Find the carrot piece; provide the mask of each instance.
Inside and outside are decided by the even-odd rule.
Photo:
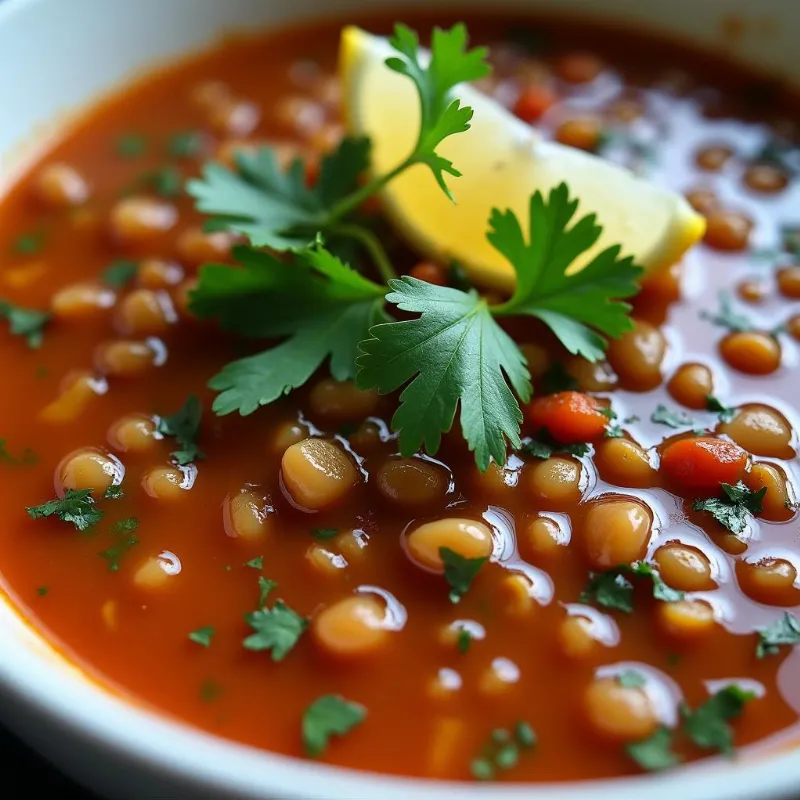
[[[608,424],[608,417],[600,412],[600,405],[592,396],[576,391],[565,391],[556,394],[535,398],[528,407],[529,419],[536,430],[546,429],[554,440],[562,444],[569,444],[594,441],[602,437]]]
[[[558,97],[550,88],[540,85],[532,85],[523,90],[517,99],[513,108],[513,113],[522,120],[530,124],[535,122],[557,101]]]
[[[682,438],[669,444],[664,450],[661,457],[661,470],[670,481],[687,490],[708,491],[717,491],[721,482],[734,484],[743,478],[747,464],[748,456],[742,448],[730,442],[711,437]]]
[[[422,261],[416,264],[409,272],[410,276],[429,283],[440,286],[446,286],[448,283],[446,271],[439,265],[429,262]]]

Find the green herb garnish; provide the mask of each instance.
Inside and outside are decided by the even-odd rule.
[[[745,703],[754,698],[755,694],[734,684],[721,689],[695,710],[691,710],[684,704],[681,709],[685,731],[694,744],[704,749],[711,749],[727,755],[732,755],[734,733],[728,722],[740,716],[744,708]]]
[[[101,280],[107,285],[113,288],[122,288],[128,285],[136,277],[139,266],[138,262],[124,259],[117,259],[110,264],[101,274]]]
[[[112,531],[115,537],[115,543],[110,547],[98,554],[108,561],[108,570],[114,572],[118,571],[123,557],[131,548],[139,543],[139,539],[135,532],[139,526],[138,518],[130,517],[119,521],[114,525]]]
[[[46,234],[41,229],[18,236],[12,243],[11,248],[13,253],[21,255],[35,255],[42,251],[46,241]]]
[[[309,625],[309,620],[299,615],[281,600],[277,600],[271,609],[264,606],[270,592],[277,584],[260,576],[259,581],[260,592],[259,609],[245,615],[245,620],[254,632],[243,640],[243,646],[250,651],[270,651],[273,662],[281,661],[294,647]]]
[[[312,535],[315,539],[322,540],[328,540],[334,538],[338,533],[338,529],[334,528],[319,528],[312,530]]]
[[[250,560],[245,563],[245,566],[258,570],[261,570],[263,567],[263,556],[258,556]]]
[[[178,159],[192,159],[202,155],[204,149],[205,139],[205,135],[199,131],[185,131],[174,134],[170,137],[167,143],[167,152],[169,156]]]
[[[103,498],[107,500],[112,500],[119,499],[124,497],[124,493],[123,489],[121,485],[116,484],[108,487],[103,494]]]
[[[784,612],[780,619],[771,625],[758,630],[758,642],[756,648],[756,658],[762,659],[768,656],[777,655],[781,646],[793,646],[800,643],[800,622],[792,613]]]
[[[467,653],[473,641],[473,636],[467,628],[463,627],[459,629],[456,642],[458,651],[463,654]]]
[[[674,429],[693,425],[694,421],[684,411],[670,411],[664,404],[659,404],[656,409],[652,414],[650,418],[653,423],[659,424],[663,424]]]
[[[13,467],[31,465],[38,462],[39,458],[38,454],[30,447],[25,447],[20,456],[13,456],[7,449],[6,439],[0,439],[0,463]]]
[[[672,751],[673,733],[668,728],[660,727],[654,734],[646,739],[634,742],[625,746],[625,751],[628,755],[638,766],[647,771],[658,771],[670,768],[679,764],[682,759]]]
[[[126,133],[121,135],[116,139],[115,146],[116,153],[123,158],[130,159],[141,157],[145,154],[148,148],[147,140],[143,135],[134,133]]]
[[[92,489],[77,490],[67,489],[63,498],[49,501],[38,506],[25,508],[28,514],[33,520],[53,516],[64,522],[72,524],[78,531],[85,531],[97,524],[103,516],[103,511],[97,508],[92,495]]]
[[[0,319],[6,319],[9,325],[9,330],[12,335],[24,337],[29,348],[34,349],[41,347],[44,329],[51,317],[50,313],[16,306],[7,301],[0,299]]]
[[[165,199],[173,199],[179,196],[183,192],[184,184],[184,179],[182,173],[177,167],[169,165],[161,168],[143,173],[140,177],[139,182],[141,186],[152,191],[159,196]]]
[[[762,512],[763,499],[766,492],[766,487],[753,491],[740,481],[735,485],[720,483],[722,497],[695,500],[691,508],[696,511],[704,511],[711,514],[715,520],[734,534],[740,534],[744,532],[752,515]]]
[[[734,332],[744,332],[753,330],[754,326],[751,320],[746,316],[738,312],[734,308],[732,298],[730,294],[722,291],[719,295],[719,310],[715,313],[703,311],[699,316],[715,325],[726,328]]]
[[[628,688],[640,688],[646,685],[646,679],[640,672],[633,670],[624,670],[624,671],[616,675],[615,678],[617,682],[621,687]]]
[[[447,547],[441,547],[439,551],[444,567],[444,575],[451,588],[449,596],[452,603],[458,603],[463,596],[468,591],[479,571],[488,560],[486,557],[466,558]]]
[[[557,454],[565,454],[577,457],[582,457],[588,454],[590,450],[589,444],[583,443],[561,444],[555,441],[549,434],[545,428],[536,435],[538,436],[525,439],[521,444],[520,451],[525,454],[538,459],[547,459]]]
[[[738,409],[725,406],[715,395],[706,395],[706,409],[709,411],[718,413],[718,418],[721,423],[728,423],[732,421]]]
[[[497,770],[506,771],[514,767],[518,763],[521,751],[532,749],[537,743],[538,739],[531,725],[525,721],[518,721],[511,732],[503,728],[498,728],[492,731],[489,741],[483,748],[481,755],[470,763],[470,772],[476,780],[486,781],[494,779]]]
[[[175,439],[179,449],[171,453],[177,464],[183,466],[206,457],[197,445],[196,440],[199,435],[202,416],[202,405],[196,396],[190,395],[180,410],[173,415],[160,417],[157,426],[158,433]]]
[[[595,603],[599,606],[628,613],[633,612],[633,585],[628,577],[644,578],[651,581],[653,598],[663,602],[675,602],[684,599],[685,594],[666,585],[654,567],[645,562],[636,562],[632,565],[622,565],[600,573],[590,573],[590,580],[580,596],[580,603]]]
[[[208,648],[215,633],[215,628],[211,626],[205,626],[197,629],[189,633],[188,636],[189,640],[203,647]]]
[[[327,748],[331,737],[344,735],[363,722],[367,715],[367,711],[365,707],[336,695],[324,695],[316,699],[304,712],[302,719],[302,738],[305,750],[309,756],[316,757],[323,755]]]

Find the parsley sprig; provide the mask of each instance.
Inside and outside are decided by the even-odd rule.
[[[209,228],[233,230],[250,241],[233,252],[240,268],[209,264],[201,270],[190,304],[197,317],[218,319],[224,329],[248,338],[278,340],[278,344],[227,365],[208,385],[220,393],[213,406],[216,414],[248,414],[306,383],[327,361],[333,378],[385,393],[403,389],[393,422],[401,453],[409,455],[424,447],[432,455],[459,414],[462,432],[481,470],[505,460],[507,446],[520,447],[521,403],[530,400],[532,386],[524,355],[500,325],[507,316],[533,316],[548,326],[569,351],[595,361],[603,356],[607,336],[618,336],[631,328],[626,299],[636,293],[640,269],[614,245],[584,263],[602,230],[593,214],[575,220],[579,204],[564,184],[531,197],[527,218],[520,221],[512,211],[495,209],[488,223],[488,241],[511,263],[517,274],[517,290],[506,302],[492,306],[472,288],[439,287],[410,277],[398,278],[378,238],[359,214],[362,203],[411,166],[425,164],[448,197],[447,179],[461,174],[437,149],[444,140],[468,130],[473,111],[452,95],[457,84],[482,78],[488,71],[485,48],[469,49],[466,27],[459,23],[448,30],[434,30],[429,57],[421,51],[416,33],[400,24],[389,42],[396,54],[386,60],[387,67],[409,78],[416,88],[421,108],[419,133],[412,153],[385,175],[370,174],[370,142],[364,139],[347,139],[322,162],[317,183],[307,186],[303,164],[298,159],[284,172],[273,149],[239,155],[235,172],[216,164],[206,165],[202,178],[186,185],[200,211],[212,215]],[[342,259],[342,239],[355,241],[370,255],[384,283],[370,281]],[[400,321],[387,312],[387,304],[402,313]]]
[[[720,484],[722,496],[713,498],[695,500],[692,506],[693,510],[707,512],[718,522],[734,534],[740,534],[745,531],[752,515],[761,513],[763,509],[763,499],[766,493],[766,486],[754,491],[740,481],[735,485],[724,483]]]

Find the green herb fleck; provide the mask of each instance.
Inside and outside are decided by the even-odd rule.
[[[732,755],[734,733],[728,722],[740,716],[746,702],[754,698],[755,694],[732,684],[717,692],[695,710],[691,710],[684,704],[681,709],[685,731],[694,744],[705,749],[711,749],[727,755]]]
[[[766,486],[754,492],[741,481],[734,485],[722,482],[720,486],[723,496],[715,498],[695,500],[692,506],[693,510],[706,512],[711,514],[715,520],[734,534],[742,534],[746,529],[751,515],[762,512],[763,499],[766,492]]]
[[[44,246],[46,241],[46,235],[44,231],[39,230],[24,234],[16,238],[12,243],[11,248],[12,252],[21,255],[34,255],[40,253]]]
[[[200,697],[203,702],[212,702],[217,700],[222,695],[223,691],[222,686],[216,681],[212,679],[205,679],[200,687]]]
[[[189,640],[203,647],[208,648],[215,633],[215,628],[211,626],[205,626],[190,632],[188,635]]]
[[[39,586],[41,587],[37,587],[36,591],[38,596],[43,596],[47,595],[49,591],[49,587],[45,586]]]
[[[751,320],[746,316],[738,312],[734,308],[732,298],[730,294],[726,292],[719,293],[719,310],[715,313],[711,313],[703,310],[699,316],[715,325],[726,328],[734,332],[744,332],[753,330],[754,326]]]
[[[339,529],[333,528],[317,528],[312,531],[313,537],[320,540],[327,540],[331,539],[337,535]]]
[[[737,410],[736,408],[726,407],[718,398],[713,395],[706,395],[706,410],[713,412],[717,412],[720,423],[727,423],[731,422],[735,415]]]
[[[124,497],[124,492],[122,486],[116,484],[108,487],[105,491],[103,495],[104,499],[109,500],[119,499]]]
[[[302,739],[306,753],[312,757],[318,757],[324,754],[329,744],[331,736],[340,736],[349,732],[364,721],[368,713],[365,707],[336,695],[322,695],[305,709],[302,719]]]
[[[647,771],[659,771],[673,767],[680,763],[681,758],[672,751],[673,733],[667,728],[661,727],[652,735],[646,739],[627,744],[624,750],[632,760],[641,768]]]
[[[7,301],[0,299],[0,319],[5,319],[9,325],[9,330],[12,335],[24,337],[29,348],[34,349],[41,347],[44,329],[51,317],[50,313],[16,306]]]
[[[196,396],[190,395],[180,410],[173,415],[160,417],[157,428],[158,432],[165,436],[174,437],[179,448],[171,453],[177,464],[183,466],[206,457],[197,445],[196,440],[199,435],[202,416],[202,405]]]
[[[646,679],[640,672],[633,670],[625,670],[615,676],[618,685],[625,688],[640,688],[646,685]]]
[[[134,133],[124,133],[117,137],[115,144],[116,153],[123,158],[130,159],[141,157],[145,154],[148,148],[147,140],[143,135]]]
[[[664,404],[659,404],[651,416],[651,422],[658,424],[663,424],[675,429],[693,425],[694,421],[684,411],[670,411]]]
[[[459,631],[457,637],[457,648],[461,654],[465,654],[469,649],[473,640],[473,636],[467,628],[463,627]]]
[[[276,581],[259,576],[258,581],[259,593],[258,608],[263,608],[266,604],[267,599],[272,590],[278,586]]]
[[[48,501],[38,506],[25,508],[31,519],[38,519],[53,516],[64,522],[73,524],[78,531],[85,531],[97,524],[103,516],[103,512],[96,507],[92,494],[92,489],[77,490],[67,489],[64,498]]]
[[[159,196],[165,199],[173,199],[179,196],[183,192],[184,184],[184,179],[182,173],[177,167],[170,165],[161,168],[143,173],[140,177],[139,182],[141,186],[152,191]]]
[[[464,594],[468,591],[479,571],[488,560],[486,557],[466,558],[449,548],[441,546],[439,553],[443,563],[445,577],[451,589],[449,596],[452,603],[458,603]]]
[[[263,569],[263,556],[260,555],[246,562],[244,566],[259,570]]]
[[[281,600],[277,600],[271,609],[264,607],[245,615],[245,620],[254,632],[243,640],[243,646],[250,651],[270,651],[273,662],[281,661],[294,647],[308,626],[310,620],[299,615]],[[275,586],[274,582],[266,582],[272,584],[267,590],[267,594]]]
[[[563,362],[556,360],[547,368],[542,377],[543,390],[545,394],[556,394],[560,392],[576,390],[579,388],[579,383],[571,374],[566,371]]]
[[[124,556],[131,548],[139,543],[139,539],[135,532],[139,526],[138,518],[130,517],[119,521],[115,523],[112,530],[115,536],[115,543],[110,547],[98,554],[108,561],[108,570],[115,573],[119,570],[121,561]]]
[[[628,613],[633,612],[633,585],[626,576],[644,578],[651,581],[653,598],[663,602],[676,602],[683,599],[685,594],[666,585],[653,567],[645,562],[636,562],[632,565],[621,565],[601,573],[590,573],[590,579],[579,600],[584,603],[595,603],[600,606]]]
[[[771,625],[758,630],[758,642],[756,648],[756,657],[759,659],[778,654],[781,646],[791,646],[800,643],[800,622],[792,613],[784,612],[780,619]]]
[[[138,262],[124,259],[116,259],[101,273],[101,280],[107,285],[114,288],[122,288],[129,284],[136,277],[139,267]]]
[[[39,457],[34,450],[28,447],[24,449],[19,457],[15,457],[7,450],[6,439],[0,439],[0,463],[14,467],[31,465],[38,462]]]
[[[521,452],[534,458],[547,459],[556,454],[565,454],[580,457],[587,455],[591,448],[585,443],[560,444],[554,440],[546,429],[542,429],[536,436],[523,440],[520,448]]]
[[[167,151],[170,156],[177,159],[193,159],[203,154],[206,137],[201,131],[185,131],[174,134],[170,137],[167,143]]]

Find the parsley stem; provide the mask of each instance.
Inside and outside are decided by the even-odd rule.
[[[397,278],[398,276],[377,236],[367,229],[356,224],[342,223],[328,229],[330,233],[355,239],[367,250],[374,263],[377,270],[384,282]]]
[[[336,204],[329,213],[325,222],[327,226],[337,222],[359,208],[362,204],[409,167],[416,163],[415,153],[396,167],[386,174],[373,179],[356,191]]]

